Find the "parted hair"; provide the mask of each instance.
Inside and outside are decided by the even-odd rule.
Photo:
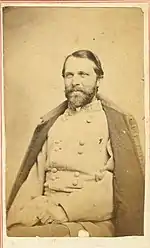
[[[94,70],[98,78],[103,78],[104,74],[104,71],[103,71],[101,63],[97,55],[95,55],[92,51],[88,50],[80,50],[73,52],[74,53],[68,55],[65,60],[63,66],[62,72],[62,76],[65,77],[65,66],[68,59],[68,58],[74,56],[72,57],[82,58],[86,58],[92,61],[92,63],[93,61],[95,65]]]

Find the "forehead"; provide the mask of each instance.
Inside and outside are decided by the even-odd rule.
[[[71,56],[71,58],[70,56],[66,62],[65,69],[65,71],[71,71],[69,72],[76,71],[83,71],[94,72],[94,69],[93,69],[95,65],[93,61],[92,61],[87,58],[80,58]]]

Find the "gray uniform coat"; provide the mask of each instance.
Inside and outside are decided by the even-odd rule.
[[[144,163],[139,140],[138,129],[135,121],[132,116],[124,113],[116,108],[113,104],[99,96],[97,97],[101,102],[107,118],[110,138],[114,159],[114,174],[113,179],[114,201],[114,214],[115,236],[143,235],[144,233],[144,185]],[[32,167],[35,163],[40,152],[47,138],[47,134],[51,127],[59,116],[64,113],[68,105],[67,101],[64,102],[44,116],[41,123],[36,128],[21,166],[11,192],[7,206],[7,212],[8,212],[16,196],[22,185],[26,180],[30,172]],[[41,186],[39,194],[42,194],[43,186],[42,184]]]

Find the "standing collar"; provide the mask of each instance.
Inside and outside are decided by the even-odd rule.
[[[71,116],[80,112],[85,112],[98,111],[102,110],[102,105],[100,100],[98,100],[95,96],[91,102],[87,104],[82,107],[80,107],[74,110],[75,109],[73,109],[68,106],[68,107],[65,112],[64,115],[67,116]]]

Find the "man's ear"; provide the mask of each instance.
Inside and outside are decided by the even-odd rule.
[[[97,79],[97,88],[99,88],[101,80],[99,76]]]

